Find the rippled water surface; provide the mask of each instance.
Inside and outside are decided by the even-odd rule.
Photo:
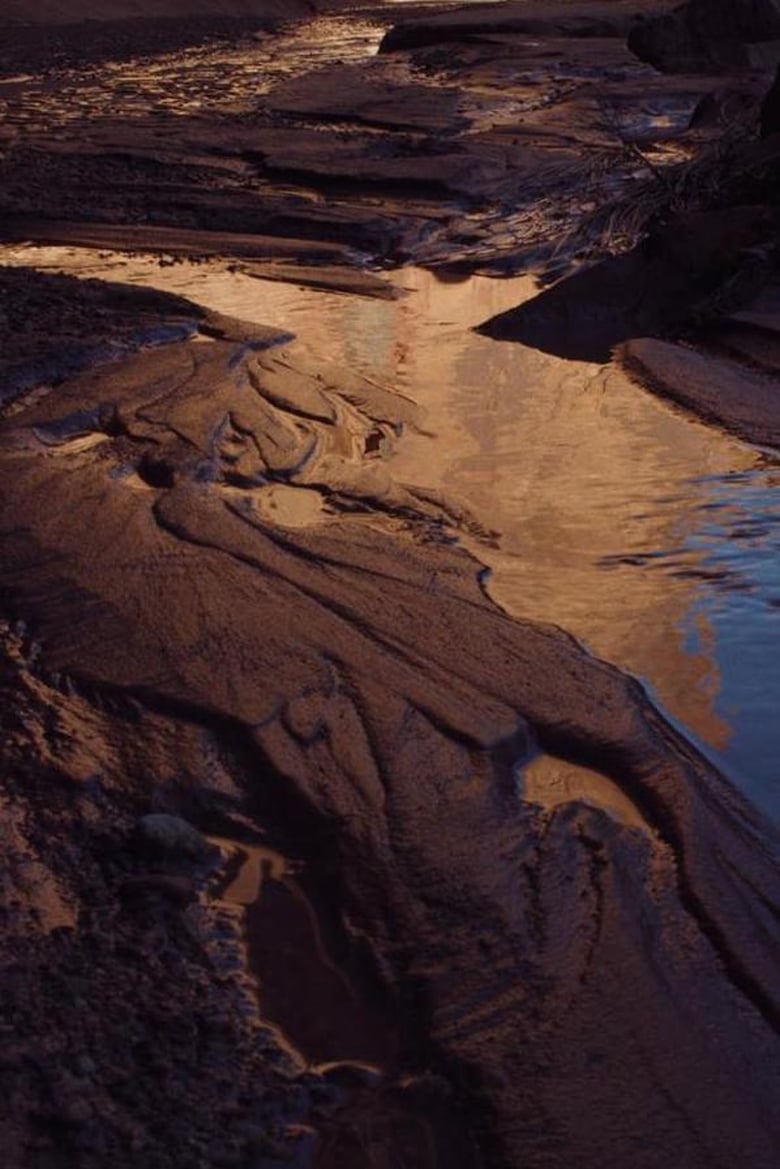
[[[639,389],[613,368],[563,361],[517,345],[494,342],[471,332],[470,327],[533,293],[529,279],[442,281],[422,270],[407,269],[386,277],[407,292],[397,301],[387,301],[318,292],[230,273],[214,265],[178,263],[162,268],[156,259],[92,253],[71,248],[5,248],[4,260],[163,287],[235,315],[285,327],[300,334],[308,348],[321,358],[357,368],[416,398],[427,410],[426,433],[406,433],[390,457],[397,478],[442,489],[466,504],[495,538],[471,543],[474,552],[493,569],[488,587],[495,600],[515,615],[556,623],[583,641],[593,652],[642,678],[665,709],[708,750],[760,806],[780,820],[780,723],[776,717],[780,685],[780,466],[759,451],[701,424]]]

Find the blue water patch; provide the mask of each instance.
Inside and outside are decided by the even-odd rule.
[[[714,697],[715,712],[731,727],[731,737],[719,753],[727,770],[758,806],[780,823],[780,467],[768,466],[757,470],[695,480],[693,485],[706,487],[707,501],[701,508],[703,522],[688,534],[675,556],[699,575],[704,585],[682,621],[687,653],[707,652],[714,660],[720,675],[718,691]]]

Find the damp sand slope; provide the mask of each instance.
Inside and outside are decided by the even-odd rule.
[[[56,385],[19,390],[3,424],[2,587],[8,614],[25,624],[12,675],[22,717],[8,743],[9,776],[24,775],[25,833],[40,844],[53,783],[62,827],[79,824],[77,842],[46,863],[67,904],[95,907],[47,944],[48,959],[94,935],[95,916],[115,920],[132,813],[158,801],[205,824],[222,818],[263,830],[301,860],[318,895],[327,942],[344,972],[362,970],[399,1037],[380,1065],[379,1096],[409,1118],[425,1093],[467,1129],[454,1154],[440,1130],[403,1125],[404,1155],[421,1165],[626,1165],[774,1164],[777,1048],[777,841],[735,793],[658,715],[635,683],[588,655],[561,630],[510,620],[483,595],[476,563],[446,538],[457,521],[445,503],[396,482],[371,457],[370,431],[416,423],[413,405],[347,373],[317,364],[223,320],[220,338],[202,332],[192,309],[193,335],[89,369]],[[104,1117],[141,1126],[151,1147],[180,1164],[168,1141],[189,1096],[167,1096],[165,1060],[148,1065],[171,1117],[161,1129],[155,1103],[101,1084],[91,1107],[97,1122],[63,1121],[84,1165],[101,1163],[89,1142],[96,1131],[119,1164],[137,1164]],[[516,767],[540,750],[612,779],[637,811],[629,825],[577,802],[547,811],[519,799]],[[176,953],[180,929],[191,923],[181,978],[212,948],[207,889],[197,907],[158,911],[156,928]],[[12,1123],[20,1165],[44,1135],[37,1106]],[[249,1044],[255,1027],[226,1005],[222,1026]],[[236,1111],[241,1156],[247,1156],[248,1097]],[[203,1055],[188,1072],[201,1092],[214,1070]],[[179,302],[158,308],[160,325],[187,315]],[[38,945],[12,938],[34,972]],[[325,1133],[321,1113],[296,1121]],[[255,1055],[239,1059],[236,1076],[249,1075]],[[99,1011],[104,991],[97,987],[86,1009]]]

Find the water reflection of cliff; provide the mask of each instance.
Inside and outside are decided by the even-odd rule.
[[[742,446],[680,415],[634,388],[621,374],[594,366],[564,362],[519,346],[493,343],[468,332],[468,327],[530,294],[531,282],[474,280],[442,284],[416,273],[418,296],[401,310],[413,364],[408,373],[409,385],[430,410],[438,441],[412,435],[401,444],[395,460],[397,473],[411,479],[425,478],[468,501],[482,521],[501,533],[497,548],[479,548],[479,555],[495,569],[489,588],[495,599],[513,613],[562,625],[604,658],[648,679],[666,706],[704,740],[722,750],[731,730],[713,709],[721,680],[705,608],[697,613],[698,637],[694,648],[683,626],[703,589],[713,585],[698,575],[695,558],[685,553],[678,564],[667,554],[656,569],[653,556],[682,546],[701,520],[708,485],[690,483],[694,475],[715,475],[754,464],[753,455]]]
[[[209,267],[182,264],[160,269],[154,260],[107,258],[67,249],[17,249],[18,260],[73,268],[92,275],[155,284],[235,315],[284,326],[298,333],[316,357],[354,367],[413,396],[426,408],[431,434],[407,434],[391,458],[397,477],[441,489],[467,504],[484,526],[499,533],[495,547],[480,543],[475,552],[495,570],[488,587],[496,600],[514,614],[561,625],[604,658],[648,680],[666,707],[705,741],[722,750],[731,730],[713,709],[721,680],[706,606],[697,603],[714,582],[696,567],[703,554],[683,550],[700,525],[712,486],[704,479],[754,465],[749,449],[677,413],[630,384],[619,372],[567,362],[519,346],[494,342],[470,332],[470,326],[518,302],[533,291],[530,280],[439,280],[422,270],[404,269],[394,279],[411,294],[396,302],[325,294],[233,275]],[[698,637],[689,637],[694,612]]]

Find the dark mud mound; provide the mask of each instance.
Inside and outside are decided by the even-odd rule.
[[[699,327],[684,344],[647,339],[632,340],[620,349],[618,356],[624,367],[646,387],[692,411],[702,418],[754,443],[775,448],[780,446],[780,285],[771,284],[739,311]]]
[[[243,331],[240,322],[225,319],[182,298],[152,290],[73,279],[63,276],[47,276],[22,269],[4,269],[0,275],[0,329],[2,333],[2,353],[0,357],[0,403],[10,401],[28,389],[59,380],[81,369],[104,362],[109,362],[140,348],[164,344],[198,334],[221,335],[225,329],[234,337]],[[259,346],[269,345],[286,338],[280,331],[252,327],[252,341]]]
[[[669,12],[650,16],[636,24],[629,35],[629,46],[639,58],[664,71],[685,73],[698,72],[717,73],[724,69],[737,69],[766,64],[780,54],[780,12],[773,0],[690,0]]]
[[[745,368],[739,362],[683,345],[648,339],[630,341],[621,351],[620,358],[625,367],[650,388],[735,434],[762,445],[780,447],[780,373]]]
[[[618,0],[618,3],[566,4],[503,3],[479,6],[462,6],[449,12],[435,13],[400,23],[389,30],[382,41],[381,52],[390,52],[413,49],[452,42],[509,36],[518,37],[573,37],[596,38],[625,37],[635,18],[637,3]]]
[[[24,626],[7,686],[19,710],[4,746],[4,799],[21,812],[28,841],[50,840],[43,874],[74,908],[50,957],[73,953],[78,981],[101,922],[100,978],[85,989],[102,1012],[89,1035],[103,1102],[90,1128],[79,1105],[64,1116],[88,1142],[109,1131],[109,1115],[152,1135],[151,1156],[106,1137],[114,1165],[192,1166],[177,1124],[149,1126],[138,1092],[145,1063],[183,1109],[205,1040],[198,1012],[179,1038],[180,1009],[171,1007],[171,1043],[186,1065],[180,1076],[160,1070],[156,1028],[128,986],[120,1005],[137,1019],[138,1041],[123,1052],[119,1079],[104,1070],[117,1000],[109,973],[135,942],[116,917],[120,897],[108,863],[94,864],[97,839],[121,852],[131,809],[185,812],[201,824],[261,826],[299,860],[328,926],[323,934],[338,969],[363,971],[391,1007],[399,1044],[379,1077],[395,1104],[416,1092],[397,1160],[423,1166],[451,1164],[452,1144],[413,1121],[429,1092],[429,1115],[460,1118],[480,1150],[459,1139],[465,1166],[702,1169],[745,1161],[760,1169],[777,1163],[779,878],[776,839],[720,777],[658,716],[635,683],[587,655],[561,631],[509,620],[481,593],[475,563],[447,541],[452,519],[445,505],[393,480],[365,440],[371,430],[415,423],[411,404],[346,372],[304,361],[295,348],[253,352],[244,342],[199,337],[152,349],[17,399],[1,430],[0,581],[4,611]],[[163,1018],[166,994],[189,1004],[193,963],[205,1005],[223,1000],[221,1090],[202,1104],[195,1135],[205,1164],[265,1165],[285,1155],[256,1142],[298,1131],[302,1165],[328,1147],[353,1164],[387,1165],[385,1128],[368,1098],[351,1106],[368,1158],[355,1161],[355,1143],[331,1143],[313,1091],[307,1121],[294,1103],[277,1129],[260,1108],[251,1134],[253,1054],[226,1066],[237,1022],[208,941],[214,906],[203,889],[197,906],[166,885],[159,958],[136,993]],[[548,813],[521,801],[516,771],[538,746],[609,775],[632,800],[646,829],[624,827],[594,808],[573,804]],[[11,1074],[13,1165],[69,1165],[53,1140],[40,1079],[13,1064]],[[56,1018],[57,995],[45,1047],[37,1029],[22,1068],[69,1067],[69,1024]],[[14,978],[40,968],[43,940],[17,945]],[[208,1146],[218,1125],[237,1133],[230,1152]],[[262,1024],[250,1011],[241,1032],[256,1053]]]
[[[638,333],[651,335],[666,328],[687,310],[694,287],[691,275],[672,266],[663,258],[651,255],[648,248],[643,247],[637,252],[610,259],[543,292],[530,301],[487,320],[475,331],[497,340],[518,342],[569,359],[603,363],[608,361],[615,345]]]
[[[615,357],[643,386],[738,436],[764,446],[776,447],[780,441],[779,372],[777,339],[780,328],[777,263],[778,216],[774,207],[735,207],[677,218],[626,255],[612,258],[563,281],[524,304],[485,322],[477,331],[496,339],[520,342],[567,358],[604,363]]]
[[[605,363],[616,344],[638,336],[665,335],[704,315],[750,294],[754,282],[768,278],[760,261],[761,253],[771,253],[780,223],[777,212],[770,206],[728,208],[676,217],[667,226],[651,233],[637,248],[627,254],[607,259],[565,280],[526,303],[486,321],[477,331],[496,339],[517,341],[563,357]]]

